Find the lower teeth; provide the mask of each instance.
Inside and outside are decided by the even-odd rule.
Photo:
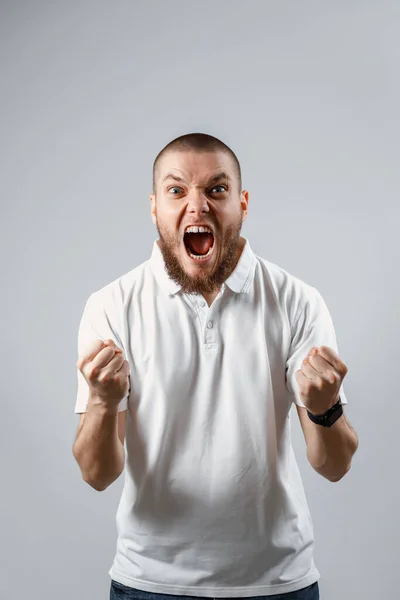
[[[191,258],[192,257],[194,259],[200,260],[205,258],[209,256],[211,253],[213,249],[213,245],[205,255],[195,255],[190,252],[190,250],[188,251]]]

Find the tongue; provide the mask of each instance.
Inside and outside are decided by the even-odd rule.
[[[198,255],[205,255],[213,245],[213,238],[212,234],[208,233],[188,233],[185,237],[186,244],[189,249],[193,254]]]

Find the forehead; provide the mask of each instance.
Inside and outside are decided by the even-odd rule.
[[[231,157],[226,153],[222,151],[203,152],[188,150],[169,151],[161,159],[158,170],[159,179],[163,180],[167,174],[173,174],[190,181],[202,180],[219,172],[224,172],[233,179],[235,175],[234,165]]]

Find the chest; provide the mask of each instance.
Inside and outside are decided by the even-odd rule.
[[[202,296],[187,298],[176,296],[167,299],[155,297],[150,305],[134,306],[132,317],[125,320],[130,324],[125,332],[124,346],[131,368],[131,398],[135,403],[153,403],[156,398],[159,406],[167,408],[173,404],[176,411],[196,398],[206,405],[217,399],[221,402],[234,404],[242,402],[244,398],[253,398],[256,411],[258,404],[264,408],[268,397],[285,416],[289,407],[285,382],[285,369],[290,340],[290,332],[282,311],[273,296],[256,297],[250,294],[245,297],[231,294],[220,298],[209,307]]]

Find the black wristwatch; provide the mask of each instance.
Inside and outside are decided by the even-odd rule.
[[[326,427],[331,427],[339,418],[343,414],[343,410],[341,402],[340,395],[338,401],[338,402],[329,409],[324,414],[320,415],[315,415],[307,410],[307,414],[312,421],[317,424]]]

